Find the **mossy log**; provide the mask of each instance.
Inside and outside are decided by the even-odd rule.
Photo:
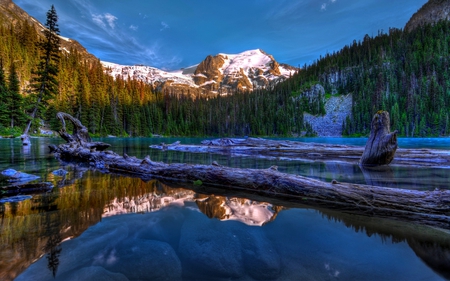
[[[117,173],[123,175],[140,177],[144,180],[156,178],[172,182],[182,182],[191,184],[195,181],[201,181],[204,188],[212,186],[228,189],[237,189],[272,197],[287,198],[311,205],[337,209],[345,212],[401,220],[450,229],[450,191],[446,190],[424,191],[397,189],[348,183],[330,182],[325,182],[297,175],[288,174],[279,172],[275,166],[267,169],[243,169],[226,167],[213,163],[209,165],[175,164],[168,164],[152,161],[148,156],[142,159],[125,155],[121,156],[111,151],[97,151],[72,142],[51,147],[56,157],[65,161],[79,161],[106,172]]]

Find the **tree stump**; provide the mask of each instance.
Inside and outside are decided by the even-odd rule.
[[[29,137],[28,134],[24,134],[20,136],[21,142],[22,140],[22,145],[24,146],[31,145],[31,142]]]
[[[371,124],[371,132],[368,140],[366,144],[365,149],[362,156],[360,160],[360,165],[365,166],[372,166],[387,165],[391,163],[394,157],[396,151],[398,147],[397,139],[397,135],[398,131],[390,132],[390,120],[388,111],[383,111],[379,110],[373,117]]]

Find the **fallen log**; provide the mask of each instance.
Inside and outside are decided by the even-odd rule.
[[[140,159],[126,155],[121,156],[111,151],[99,151],[91,149],[88,144],[83,144],[79,142],[71,142],[57,146],[50,146],[56,157],[64,161],[88,163],[92,167],[108,172],[138,177],[146,181],[156,177],[165,181],[201,185],[205,188],[212,186],[227,189],[235,189],[261,194],[265,196],[294,199],[306,204],[337,209],[349,213],[395,219],[450,229],[450,191],[446,190],[425,191],[407,190],[347,183],[340,183],[334,180],[330,182],[325,182],[301,176],[278,172],[276,167],[265,169],[243,169],[226,167],[215,163],[208,165],[176,164],[168,164],[152,161],[149,156]]]
[[[150,148],[160,150],[175,151],[195,153],[212,153],[236,156],[248,156],[257,158],[272,159],[284,159],[306,161],[335,162],[341,162],[353,164],[357,164],[364,152],[365,148],[357,146],[332,144],[314,143],[308,143],[296,141],[274,140],[250,137],[245,139],[233,138],[226,138],[202,141],[201,144],[187,145],[182,144],[178,141],[172,144],[151,145]],[[446,168],[450,168],[450,154],[448,151],[433,149],[406,149],[398,148],[395,153],[395,157],[390,165],[399,166],[416,166]]]

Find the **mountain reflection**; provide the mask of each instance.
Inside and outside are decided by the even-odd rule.
[[[231,199],[220,196],[213,196],[214,200],[204,201],[209,196],[197,195],[194,191],[183,188],[174,188],[155,180],[148,182],[135,178],[130,178],[100,173],[76,166],[67,166],[68,174],[61,177],[49,173],[47,180],[54,181],[56,186],[51,193],[38,195],[29,200],[5,204],[0,204],[0,272],[0,280],[11,280],[40,256],[47,253],[48,267],[53,273],[57,272],[60,250],[57,245],[62,241],[76,237],[105,217],[129,213],[153,212],[172,205],[183,205],[187,202],[198,202],[199,209],[209,216],[221,219],[234,219],[248,224],[261,225],[274,217],[269,204],[256,202],[244,199]],[[213,212],[218,214],[221,212],[212,210],[227,209],[222,216],[210,216]],[[208,208],[201,208],[202,204],[208,204]],[[11,252],[16,253],[14,257],[9,256]],[[229,202],[225,207],[222,202]]]
[[[203,213],[209,218],[241,222],[247,225],[264,226],[271,225],[283,210],[291,208],[304,209],[313,209],[294,202],[285,202],[269,198],[258,197],[248,194],[244,198],[223,193],[215,189],[215,194],[207,194],[202,186],[202,193],[191,190],[192,186],[170,186],[156,180],[145,182],[137,178],[132,178],[102,173],[75,166],[66,166],[67,174],[62,176],[48,175],[47,180],[53,181],[56,186],[51,193],[38,195],[29,200],[14,203],[0,204],[0,280],[12,280],[40,257],[46,254],[47,266],[53,276],[57,274],[62,254],[60,244],[61,242],[78,236],[104,218],[129,213],[146,213],[155,212],[165,208],[185,206]],[[445,278],[449,278],[450,248],[450,235],[439,230],[386,220],[345,214],[345,213],[321,209],[317,211],[327,218],[341,223],[357,232],[363,231],[369,236],[378,235],[387,241],[398,242],[406,242],[413,251],[432,269]],[[165,235],[172,245],[179,245],[179,238],[170,239]],[[284,230],[280,229],[273,237],[282,236]],[[182,225],[172,226],[179,231]],[[151,234],[145,233],[140,236],[144,237]],[[172,220],[178,223],[178,217]],[[258,237],[259,232],[252,233]]]
[[[261,226],[275,218],[280,209],[276,207],[272,208],[271,204],[262,202],[262,203],[243,198],[236,198],[234,197],[230,198],[222,196],[197,194],[196,197],[196,204],[202,212],[210,218],[216,218],[220,220],[234,220],[239,221],[248,225],[256,225]]]

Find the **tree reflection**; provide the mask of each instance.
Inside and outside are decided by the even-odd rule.
[[[363,231],[369,236],[376,234],[386,241],[399,242],[406,242],[425,263],[443,277],[449,278],[450,248],[450,236],[434,229],[395,221],[364,216],[350,215],[343,212],[333,211],[300,204],[298,200],[288,201],[253,194],[227,191],[203,185],[200,187],[184,185],[180,186],[173,184],[168,185],[155,180],[145,182],[140,179],[101,173],[76,166],[65,166],[69,173],[59,181],[52,193],[36,196],[31,200],[10,204],[0,205],[0,214],[2,218],[0,228],[0,243],[7,246],[0,250],[0,280],[11,280],[39,256],[46,255],[48,269],[56,276],[60,264],[61,250],[60,242],[68,238],[78,236],[105,216],[133,212],[144,212],[155,211],[172,203],[177,204],[183,201],[195,202],[199,209],[210,218],[238,220],[255,225],[263,225],[274,220],[281,211],[287,208],[302,208],[315,209],[329,219],[338,221],[357,232]],[[8,264],[1,262],[7,260],[11,252],[18,253],[19,258]],[[375,172],[380,174],[385,178],[389,178],[389,170]],[[369,171],[370,178],[374,183],[374,172]]]
[[[47,264],[48,269],[52,272],[53,277],[56,277],[56,273],[59,265],[59,259],[62,249],[60,246],[61,241],[61,237],[59,233],[55,234],[51,235],[47,241],[47,243],[45,246],[44,251],[48,253],[47,254],[46,258],[48,262],[48,266]]]
[[[365,232],[367,236],[378,235],[386,242],[399,243],[406,242],[419,258],[436,273],[445,278],[450,280],[450,235],[445,231],[425,226],[416,225],[409,223],[372,217],[356,216],[334,211],[321,209],[319,212],[323,214],[330,220],[337,221],[342,223],[356,232]]]
[[[450,280],[450,245],[445,246],[432,242],[419,241],[412,239],[408,239],[408,244],[418,257],[434,271],[444,278]]]

